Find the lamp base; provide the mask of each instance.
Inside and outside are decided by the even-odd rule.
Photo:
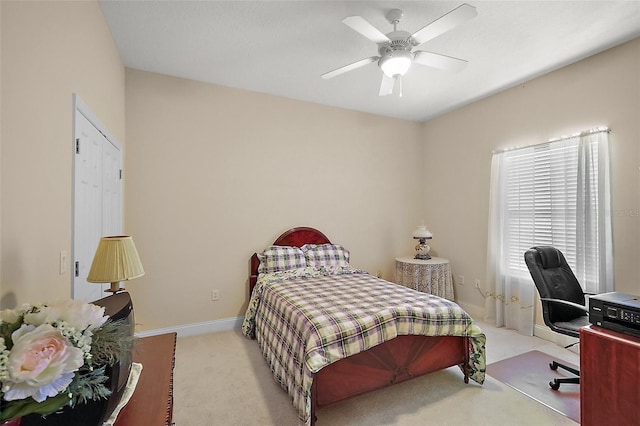
[[[414,259],[427,260],[431,259],[431,256],[429,255],[430,247],[426,242],[426,238],[419,238],[419,243],[415,246],[416,254],[414,258]]]
[[[120,283],[118,282],[112,282],[109,289],[106,289],[105,292],[109,292],[113,294],[115,294],[119,292],[127,290],[123,287],[120,287]]]

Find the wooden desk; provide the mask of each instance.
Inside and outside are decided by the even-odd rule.
[[[133,361],[143,364],[143,368],[135,390],[130,400],[118,416],[115,426],[161,426],[172,425],[173,399],[173,373],[175,362],[176,333],[168,333],[160,335],[141,338],[136,340],[133,355]]]
[[[581,425],[585,426],[598,425],[640,425],[640,387],[637,382],[640,374],[640,338],[616,332],[596,326],[591,325],[581,329],[580,336],[580,387]]]

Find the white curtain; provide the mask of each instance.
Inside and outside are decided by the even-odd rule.
[[[614,291],[614,276],[610,181],[608,130],[583,132],[578,138],[578,177],[577,210],[576,262],[574,270],[576,277],[587,293],[598,293]]]
[[[508,273],[508,252],[504,243],[507,234],[504,227],[506,213],[504,192],[506,184],[504,177],[505,159],[505,152],[494,154],[492,160],[490,191],[489,232],[487,262],[487,282],[489,286],[489,290],[485,296],[485,311],[487,319],[494,320],[497,327],[504,327],[517,330],[521,333],[527,335],[533,335],[534,315],[533,305],[534,297],[534,287],[532,281],[524,276],[513,276]]]
[[[496,325],[518,330],[522,334],[533,335],[535,287],[523,259],[525,249],[538,245],[553,245],[562,251],[586,292],[595,293],[613,290],[613,264],[610,199],[608,129],[595,129],[560,140],[521,149],[495,153],[492,159],[489,222],[488,226],[487,281],[489,288],[485,296],[485,310],[487,319],[495,320]]]

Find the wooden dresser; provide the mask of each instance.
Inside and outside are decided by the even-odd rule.
[[[580,336],[580,382],[581,425],[585,426],[598,425],[614,425],[619,426],[640,424],[640,386],[637,381],[640,374],[640,338],[620,333],[599,327],[591,325],[581,329]]]
[[[173,401],[173,373],[175,362],[176,333],[165,334],[137,339],[133,354],[133,361],[143,364],[143,368],[134,393],[129,401],[118,416],[115,426],[163,426],[172,425]]]

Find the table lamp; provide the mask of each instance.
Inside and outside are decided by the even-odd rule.
[[[432,233],[427,229],[423,223],[415,230],[413,234],[413,238],[419,240],[418,244],[415,246],[416,254],[414,258],[417,259],[426,260],[431,259],[431,256],[429,255],[430,247],[425,241],[432,238]]]
[[[131,236],[109,236],[101,238],[94,257],[89,273],[87,277],[87,281],[93,283],[111,283],[110,289],[104,290],[115,294],[126,289],[120,286],[120,281],[125,281],[137,278],[145,274],[138,254],[135,245]]]

